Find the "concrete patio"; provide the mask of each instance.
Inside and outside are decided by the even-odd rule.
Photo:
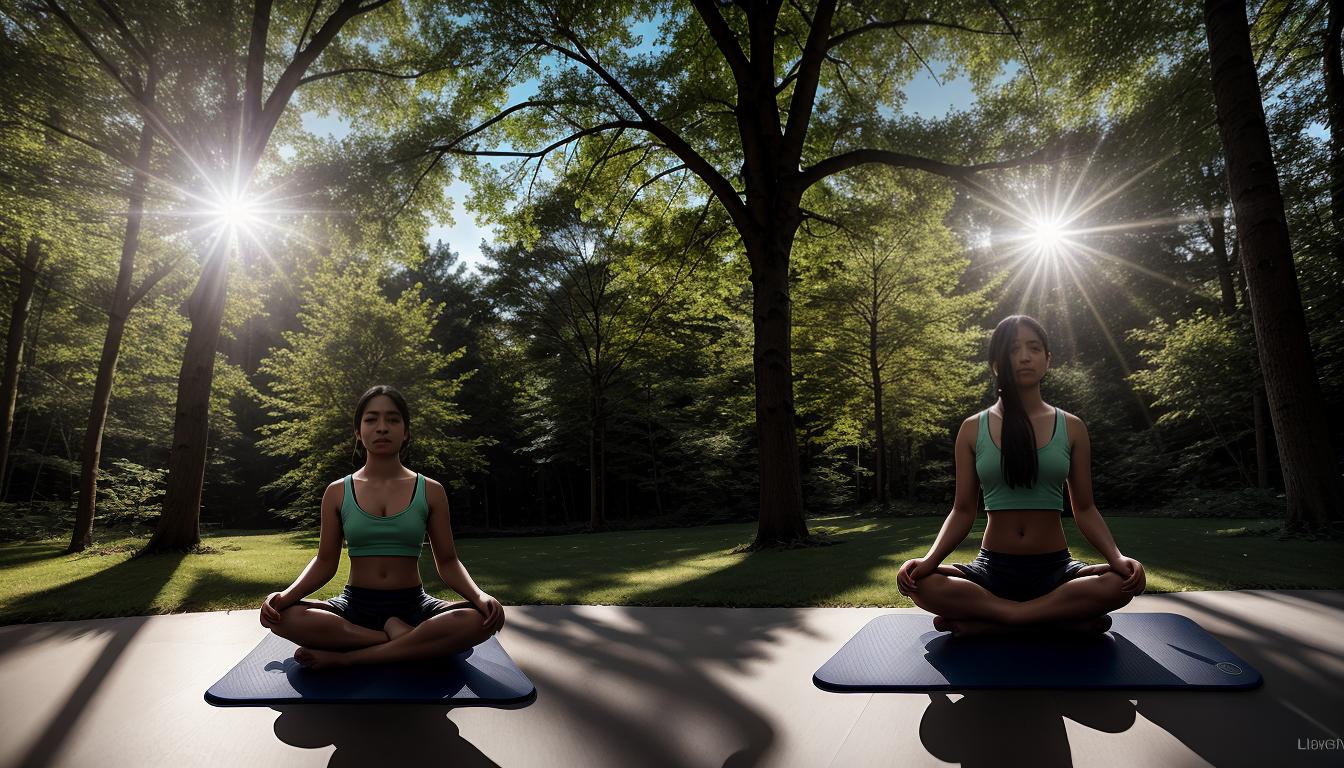
[[[205,702],[202,693],[259,642],[265,632],[253,611],[170,615],[0,627],[0,766],[256,766],[440,764],[458,766],[876,766],[880,765],[1183,766],[1344,766],[1344,591],[1239,591],[1140,596],[1125,611],[1178,613],[1194,620],[1263,674],[1264,686],[1251,692],[1037,691],[974,691],[967,694],[836,694],[814,688],[811,674],[868,621],[893,609],[756,609],[517,606],[500,641],[539,690],[536,700],[522,709],[323,705],[216,709]]]

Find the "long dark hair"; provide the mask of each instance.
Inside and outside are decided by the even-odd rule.
[[[385,395],[391,399],[401,416],[407,432],[407,436],[400,447],[399,452],[404,452],[410,441],[409,433],[411,425],[411,419],[405,398],[400,392],[390,385],[375,385],[367,390],[360,398],[356,407],[354,417],[354,431],[359,432],[362,417],[370,401],[376,396]],[[356,437],[354,451],[358,459],[364,459],[367,455],[364,447]]]
[[[997,367],[996,388],[1003,405],[1003,419],[1001,435],[1001,466],[1004,479],[1010,488],[1034,486],[1038,473],[1036,437],[1032,423],[1026,412],[1014,377],[1011,351],[1019,325],[1025,325],[1038,335],[1045,350],[1049,355],[1048,337],[1042,325],[1032,317],[1024,315],[1012,315],[999,322],[991,337],[988,355],[992,373]]]

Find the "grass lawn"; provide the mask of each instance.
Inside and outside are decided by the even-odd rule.
[[[894,586],[896,571],[905,559],[924,555],[944,520],[940,517],[876,518],[850,515],[812,519],[811,527],[831,534],[835,546],[736,554],[733,550],[753,537],[755,524],[551,536],[462,539],[458,552],[478,584],[506,604],[589,604],[751,606],[913,606]],[[316,534],[222,531],[203,538],[208,553],[129,559],[140,539],[101,541],[84,554],[63,555],[67,539],[0,545],[0,624],[176,612],[256,608],[266,593],[289,585],[316,550]],[[1287,541],[1257,533],[1274,525],[1274,521],[1109,517],[1108,522],[1123,552],[1143,562],[1148,573],[1148,593],[1256,588],[1344,588],[1344,541]],[[1077,559],[1102,562],[1068,519],[1064,523],[1070,547]],[[948,562],[965,562],[976,556],[985,521],[983,517]],[[419,566],[428,591],[446,596],[426,546]],[[349,574],[345,557],[336,577],[313,598],[337,595]]]

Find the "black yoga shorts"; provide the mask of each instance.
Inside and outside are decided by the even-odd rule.
[[[451,603],[434,597],[425,592],[422,586],[391,590],[357,587],[346,585],[341,595],[325,601],[303,601],[306,606],[332,612],[359,626],[382,631],[386,620],[394,616],[415,627],[434,615],[462,608],[475,608],[472,604],[466,601]]]
[[[1024,602],[1047,594],[1063,583],[1077,577],[1080,570],[1090,564],[1072,559],[1068,549],[1050,553],[1023,555],[998,553],[981,548],[978,557],[970,564],[952,563],[965,578],[983,587],[994,595],[1015,601]]]

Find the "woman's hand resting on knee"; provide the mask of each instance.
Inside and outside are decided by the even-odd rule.
[[[1110,564],[1111,570],[1125,578],[1121,586],[1121,591],[1127,594],[1134,595],[1142,594],[1146,587],[1146,575],[1142,564],[1133,558],[1123,556]]]
[[[910,596],[910,592],[918,590],[917,582],[921,579],[936,572],[938,564],[923,558],[915,558],[906,561],[898,571],[898,589],[902,595]]]
[[[282,600],[280,592],[272,592],[264,599],[260,612],[260,622],[263,627],[271,628],[278,624],[281,620],[281,611],[290,606]]]

